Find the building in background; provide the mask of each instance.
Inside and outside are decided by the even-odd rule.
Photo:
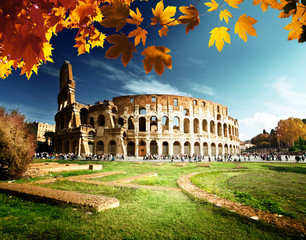
[[[48,132],[55,132],[55,125],[56,124],[52,125],[46,123],[34,122],[30,124],[36,136],[36,141],[39,142],[45,142],[47,141],[49,146],[51,144],[50,139],[46,139],[45,137],[45,133]]]
[[[114,155],[123,154],[127,156],[164,155],[195,154],[209,156],[224,154],[235,154],[240,152],[239,129],[238,121],[228,115],[228,108],[224,105],[201,99],[190,97],[171,95],[154,94],[146,95],[133,95],[116,97],[111,101],[107,100],[97,102],[93,105],[80,103],[75,101],[75,82],[73,78],[72,65],[66,60],[60,71],[60,92],[58,96],[58,112],[55,117],[56,126],[55,153],[73,153],[78,155],[91,154],[110,154]]]

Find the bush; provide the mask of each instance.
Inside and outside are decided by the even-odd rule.
[[[32,134],[25,120],[25,117],[18,112],[14,110],[9,113],[6,113],[5,109],[0,107],[0,177],[2,180],[11,179],[15,179],[20,178],[27,168],[32,159],[35,152],[35,138],[33,132]]]
[[[293,147],[289,147],[289,151],[296,151],[298,149],[296,147],[292,146]]]
[[[306,150],[306,145],[302,145],[301,148],[301,150]]]

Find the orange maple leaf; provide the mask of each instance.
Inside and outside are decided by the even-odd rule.
[[[145,36],[149,33],[146,30],[139,27],[136,27],[138,28],[134,30],[129,33],[128,38],[133,37],[135,37],[135,46],[137,46],[140,42],[141,40],[143,44],[144,47],[145,45],[147,36]]]
[[[239,37],[245,41],[246,43],[247,41],[247,33],[252,36],[257,36],[256,30],[255,29],[252,25],[256,23],[257,21],[257,20],[249,16],[247,18],[245,13],[244,15],[241,15],[235,25],[235,33],[238,33]]]
[[[197,26],[198,26],[200,22],[198,10],[192,5],[189,6],[191,7],[185,6],[183,6],[179,8],[180,11],[184,14],[186,14],[178,18],[179,23],[184,24],[188,24],[186,27],[186,34],[191,30],[192,30]]]
[[[289,31],[290,30],[291,30],[288,35],[288,40],[299,39],[301,34],[302,34],[303,30],[303,25],[302,23],[298,21],[295,21],[290,23],[285,27],[283,28]]]
[[[237,4],[238,6],[240,4],[245,0],[225,0],[225,2],[227,2],[229,6],[233,7],[234,8],[238,8]]]
[[[158,32],[159,32],[159,36],[161,37],[164,36],[162,35],[167,36],[167,33],[169,30],[167,26],[168,25],[164,25]]]
[[[134,24],[138,26],[141,24],[144,18],[143,19],[141,13],[138,8],[136,8],[136,13],[132,10],[130,8],[130,13],[129,13],[132,18],[133,19],[128,18],[126,21],[131,24]]]
[[[230,37],[229,32],[228,34],[229,29],[226,27],[214,27],[216,28],[212,29],[210,38],[209,43],[209,47],[211,47],[214,43],[216,47],[221,53],[224,45],[224,41],[230,44],[231,44]]]
[[[129,15],[129,7],[123,4],[122,2],[116,0],[112,2],[112,5],[105,5],[101,7],[101,11],[103,15],[106,17],[102,20],[101,25],[105,27],[110,28],[116,27],[117,32],[122,29],[125,24],[126,24],[127,18]]]
[[[176,25],[177,23],[177,21],[173,18],[171,18],[175,15],[176,11],[176,7],[172,6],[169,6],[164,9],[164,6],[163,1],[160,1],[156,6],[156,8],[152,10],[154,17],[155,18],[151,18],[152,22],[151,25],[157,25],[158,21],[160,25]]]
[[[253,5],[259,5],[261,2],[260,8],[261,6],[262,11],[264,12],[268,9],[269,5],[268,5],[267,1],[263,0],[254,0],[253,3]]]
[[[172,69],[172,64],[171,55],[167,54],[171,51],[167,48],[162,46],[156,47],[158,46],[150,46],[143,50],[144,51],[140,54],[146,57],[144,59],[143,61],[146,74],[147,73],[152,71],[153,65],[156,72],[160,77],[164,71],[165,67],[165,66],[170,69]]]
[[[106,51],[106,58],[115,59],[119,57],[122,53],[122,55],[121,59],[124,66],[127,66],[128,62],[132,59],[133,55],[133,52],[137,52],[135,47],[133,43],[130,42],[125,34],[121,33],[121,35],[117,34],[111,35],[106,38],[106,40],[110,43],[116,44],[112,46]]]

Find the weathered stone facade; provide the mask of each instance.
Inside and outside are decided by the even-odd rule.
[[[106,100],[90,105],[81,104],[75,101],[75,84],[72,73],[72,68],[70,62],[65,62],[61,69],[60,76],[60,92],[58,96],[58,112],[55,117],[56,125],[56,153],[74,153],[79,155],[91,153],[96,154],[123,154],[129,156],[143,156],[147,154],[167,155],[194,154],[206,155],[233,154],[239,152],[239,144],[238,121],[229,116],[227,107],[207,100],[183,96],[154,94],[146,95],[133,95],[116,97],[111,101]]]

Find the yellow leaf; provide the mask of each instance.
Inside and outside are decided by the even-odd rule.
[[[171,18],[175,15],[176,11],[176,7],[172,6],[169,6],[164,9],[164,6],[163,1],[160,1],[156,6],[156,8],[151,10],[154,16],[154,18],[151,18],[152,22],[151,25],[157,25],[158,21],[160,25],[174,25],[175,21],[175,18]]]
[[[214,44],[220,52],[223,48],[224,44],[224,40],[227,43],[231,44],[230,38],[230,34],[228,33],[229,29],[226,27],[214,27],[216,28],[212,29],[210,38],[209,43],[209,47],[210,47]]]
[[[229,17],[232,17],[232,14],[226,9],[221,11],[220,12],[220,16],[219,14],[220,20],[221,21],[224,19],[227,24],[228,24],[229,20]]]
[[[132,10],[130,8],[130,13],[129,13],[132,18],[133,19],[129,19],[128,17],[127,21],[128,23],[137,25],[138,27],[141,24],[144,18],[143,19],[141,13],[138,8],[136,8],[136,13]]]
[[[190,7],[184,6],[180,7],[179,9],[184,15],[178,18],[179,23],[184,24],[188,24],[186,27],[186,34],[191,30],[192,30],[197,26],[198,26],[200,22],[198,10],[193,6],[191,4]]]
[[[238,33],[239,37],[245,41],[246,43],[247,41],[247,33],[252,36],[257,36],[256,30],[255,29],[252,25],[256,23],[257,21],[257,20],[249,16],[250,17],[246,17],[246,14],[242,15],[241,15],[235,25],[235,33]]]
[[[157,32],[159,32],[159,36],[161,37],[164,36],[162,35],[167,36],[167,32],[169,31],[167,25],[164,25],[166,26],[162,26],[164,27]]]
[[[290,30],[291,30],[288,35],[288,40],[299,39],[301,34],[302,34],[303,31],[302,26],[303,28],[303,24],[298,21],[295,21],[290,23],[285,27],[284,28],[289,31]]]
[[[140,42],[141,40],[143,44],[144,47],[145,45],[147,36],[145,36],[149,33],[146,30],[139,27],[136,27],[138,28],[133,31],[129,33],[128,38],[133,37],[135,37],[135,46],[137,46]]]
[[[306,23],[306,6],[302,4],[298,4],[297,6],[295,15],[293,15],[292,22],[300,20],[299,21],[304,24]]]
[[[268,3],[264,0],[254,0],[253,3],[253,5],[259,5],[261,2],[260,8],[261,6],[262,11],[265,12],[268,8],[269,7]]]
[[[144,51],[140,54],[145,57],[143,61],[146,74],[147,73],[152,71],[153,65],[155,70],[157,74],[161,76],[162,73],[164,72],[165,66],[170,69],[172,69],[172,62],[171,57],[172,56],[167,53],[171,51],[167,48],[162,46],[156,47],[158,46],[149,46],[148,48],[144,49]]]
[[[229,6],[233,7],[234,8],[238,8],[237,4],[238,6],[240,4],[245,0],[225,0],[225,2],[227,2]]]
[[[211,2],[209,2],[203,3],[207,6],[211,8],[206,11],[208,12],[217,10],[219,5],[218,4],[215,0],[211,0]]]

